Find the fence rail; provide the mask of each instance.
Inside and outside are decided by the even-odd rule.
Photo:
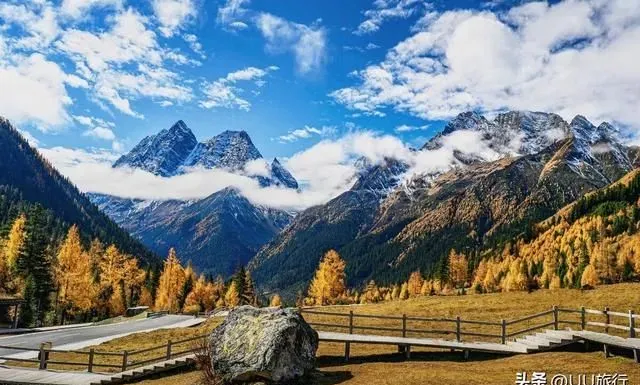
[[[0,360],[5,360],[9,364],[13,362],[29,363],[38,364],[38,368],[42,370],[46,369],[50,365],[77,366],[86,367],[88,372],[95,372],[95,368],[103,368],[118,369],[123,372],[129,369],[150,364],[154,362],[158,362],[170,359],[198,351],[200,347],[193,344],[198,340],[203,340],[207,338],[209,334],[207,334],[174,341],[169,340],[166,344],[158,345],[133,351],[112,352],[98,351],[92,348],[87,351],[81,350],[74,350],[70,351],[55,349],[42,343],[40,349],[30,348],[24,348],[0,345],[0,349],[14,350],[25,352],[38,353],[37,358],[20,358],[8,356],[0,356]],[[50,358],[52,353],[61,354],[70,354],[84,356],[79,360],[74,361]],[[132,358],[155,350],[160,350],[161,354],[156,355],[149,357],[142,357],[142,360],[135,360]],[[112,357],[113,361],[119,363],[99,363],[95,361],[97,356],[101,356]],[[176,347],[192,342],[191,346],[176,349]]]
[[[636,328],[636,323],[640,316],[631,310],[626,313],[612,311],[607,308],[600,310],[583,308],[577,309],[562,308],[554,306],[549,310],[510,320],[503,319],[493,321],[470,319],[439,317],[419,317],[404,315],[389,315],[357,314],[352,311],[348,313],[308,308],[300,308],[301,314],[310,316],[308,320],[311,326],[318,328],[329,328],[341,330],[347,330],[351,335],[356,331],[383,331],[406,337],[408,333],[421,335],[428,334],[434,334],[454,336],[456,341],[461,342],[464,337],[479,337],[493,340],[497,339],[504,345],[508,339],[538,330],[552,328],[559,331],[560,326],[576,326],[583,330],[592,327],[603,329],[606,334],[612,330],[623,331],[627,332],[628,337],[636,337],[640,328]],[[428,323],[441,325],[432,325],[428,328],[421,328],[415,323]],[[341,318],[341,322],[328,322],[327,317]],[[625,324],[614,323],[621,318],[625,318]],[[599,316],[599,320],[592,319]],[[324,317],[318,320],[317,316]],[[370,324],[375,320],[376,324]]]
[[[635,338],[640,329],[635,327],[639,316],[629,309],[628,313],[612,311],[608,308],[601,310],[583,308],[577,309],[560,308],[555,306],[549,310],[510,320],[503,319],[494,321],[441,317],[420,317],[403,315],[388,315],[356,314],[352,311],[347,313],[305,308],[299,309],[303,315],[329,317],[336,317],[345,322],[332,323],[323,319],[319,321],[307,320],[310,325],[319,328],[330,328],[348,331],[349,335],[359,331],[390,332],[406,338],[409,333],[418,335],[431,334],[454,336],[455,341],[461,342],[464,337],[476,337],[494,340],[498,339],[504,345],[508,339],[537,330],[551,328],[558,330],[561,325],[574,325],[585,331],[589,327],[602,328],[606,334],[613,330],[625,332],[630,337]],[[196,340],[205,339],[208,335],[201,335],[132,351],[114,352],[98,351],[92,348],[86,351],[82,350],[64,351],[42,344],[40,348],[25,348],[0,345],[0,349],[37,353],[37,358],[18,358],[7,356],[0,358],[6,361],[38,364],[39,369],[46,369],[48,365],[62,365],[86,367],[89,372],[94,372],[96,368],[118,369],[123,371],[155,362],[162,361],[197,351],[200,348],[192,345]],[[83,356],[80,360],[72,361],[59,360],[50,358],[51,353],[59,354],[63,353]],[[111,357],[111,362],[107,363],[95,361],[98,356]],[[427,323],[441,325],[437,327],[419,328],[420,323]],[[155,350],[159,351],[158,355],[139,357]],[[345,344],[345,355],[349,354],[350,342]],[[615,323],[618,319],[625,319],[625,324]],[[379,324],[362,324],[373,320]],[[191,343],[191,347],[175,347]],[[599,320],[589,319],[597,316]],[[578,316],[578,320],[570,318]]]

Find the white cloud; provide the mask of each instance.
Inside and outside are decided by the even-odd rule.
[[[198,37],[196,35],[192,34],[185,34],[184,36],[183,34],[183,39],[189,44],[190,48],[202,58],[206,58],[206,56],[203,50],[203,48],[202,44],[198,41]]]
[[[2,3],[0,6],[0,20],[4,20],[2,28],[8,28],[11,24],[19,27],[25,35],[15,39],[15,47],[20,49],[33,50],[41,50],[47,47],[59,35],[59,27],[56,16],[56,11],[48,4],[29,3],[23,4]]]
[[[251,0],[227,0],[225,4],[221,5],[218,10],[217,19],[217,23],[223,26],[223,28],[234,31],[242,30],[248,28],[248,25],[242,21],[249,11],[244,7],[249,4]]]
[[[604,1],[596,0],[582,1],[566,0],[552,5],[542,2],[529,3],[498,14],[488,11],[450,11],[438,15],[420,31],[398,44],[389,51],[384,61],[356,72],[360,82],[354,86],[337,90],[330,95],[353,110],[369,113],[388,107],[427,119],[445,119],[467,110],[482,110],[490,113],[505,109],[555,111],[567,119],[582,113],[592,120],[611,120],[640,128],[640,116],[636,113],[640,94],[640,67],[636,65],[639,55],[637,42],[640,38],[640,3],[623,0]]]
[[[243,30],[248,28],[249,27],[248,24],[245,23],[240,21],[236,21],[234,22],[233,22],[228,25],[231,29],[236,30]]]
[[[92,8],[103,8],[110,7],[116,9],[122,9],[123,5],[123,0],[63,0],[60,9],[61,13],[64,15],[75,19],[80,18],[87,14]]]
[[[95,138],[104,140],[111,141],[115,140],[116,137],[114,133],[111,129],[104,127],[95,127],[84,132],[83,135]]]
[[[417,126],[412,126],[404,124],[400,125],[395,128],[395,131],[400,133],[405,132],[410,132],[417,131],[426,130],[431,126],[427,125]]]
[[[33,54],[27,57],[17,56],[12,58],[16,61],[11,63],[4,62],[0,57],[0,83],[5,91],[0,93],[0,107],[4,116],[18,124],[30,121],[36,123],[38,128],[43,131],[55,130],[70,120],[65,108],[72,103],[65,86],[67,76],[58,64],[47,60],[42,54]]]
[[[275,66],[270,66],[263,69],[254,67],[250,67],[227,74],[227,75],[212,82],[205,82],[203,86],[204,99],[200,101],[199,105],[203,108],[209,109],[214,108],[219,108],[238,109],[246,111],[250,111],[251,103],[239,95],[245,90],[236,85],[239,82],[244,82],[253,81],[257,87],[262,87],[265,83],[264,78],[271,72],[279,69]]]
[[[247,162],[242,173],[236,174],[221,170],[192,169],[189,173],[169,178],[159,177],[144,171],[119,168],[114,169],[111,165],[118,156],[113,151],[85,151],[58,147],[39,150],[64,174],[84,191],[102,193],[124,197],[146,199],[200,199],[229,186],[239,189],[241,193],[254,203],[266,206],[290,210],[300,210],[326,202],[350,188],[357,179],[359,170],[355,167],[356,160],[364,158],[371,164],[380,164],[390,158],[401,160],[411,167],[404,177],[406,181],[416,174],[432,173],[446,170],[457,163],[454,152],[473,154],[486,159],[495,159],[499,156],[482,140],[481,133],[473,131],[457,131],[443,139],[441,148],[434,151],[413,151],[395,136],[377,134],[367,131],[357,131],[334,140],[326,139],[303,151],[297,153],[284,161],[284,166],[300,181],[301,188],[297,190],[274,187],[262,188],[253,176],[269,176],[269,164],[263,159]]]
[[[287,143],[294,142],[300,139],[306,139],[311,137],[315,135],[322,137],[335,134],[336,130],[336,126],[323,126],[319,128],[309,126],[305,126],[302,128],[293,130],[284,135],[279,136],[277,139],[282,143]]]
[[[326,30],[322,27],[318,25],[309,26],[292,22],[271,14],[263,13],[256,18],[256,23],[267,42],[267,50],[274,53],[280,53],[288,51],[293,52],[296,59],[297,68],[300,73],[304,74],[316,71],[321,68],[326,59],[326,49],[327,41]]]
[[[75,29],[66,30],[55,46],[69,56],[75,63],[78,76],[90,84],[92,97],[107,102],[121,112],[139,118],[144,117],[132,108],[130,101],[143,97],[157,98],[174,102],[184,102],[192,99],[192,90],[181,81],[181,77],[177,73],[164,68],[164,60],[172,60],[179,64],[185,64],[190,61],[179,53],[161,48],[158,43],[156,34],[148,26],[148,19],[131,9],[115,15],[111,29],[100,33],[96,33]]]
[[[359,35],[369,34],[378,31],[383,23],[389,19],[398,18],[405,19],[413,15],[421,1],[422,0],[376,0],[374,3],[375,9],[365,10],[364,15],[366,18],[357,28],[353,33]]]
[[[197,8],[194,0],[153,0],[152,6],[157,19],[161,25],[160,30],[163,35],[167,37],[171,36],[179,29],[183,28],[185,23],[187,23],[197,16]]]

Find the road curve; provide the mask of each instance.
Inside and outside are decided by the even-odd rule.
[[[169,328],[186,327],[196,325],[204,321],[204,319],[195,319],[191,316],[167,315],[165,316],[99,326],[90,326],[75,328],[0,337],[0,346],[5,346],[29,348],[38,348],[42,342],[53,342],[53,349],[79,349],[84,347],[101,343],[133,333]],[[0,356],[12,356],[18,358],[28,356],[33,356],[33,354],[17,353],[16,350],[0,348]]]

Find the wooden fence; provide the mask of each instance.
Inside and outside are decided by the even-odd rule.
[[[0,360],[5,360],[9,364],[13,363],[34,364],[41,370],[47,369],[51,365],[60,365],[66,367],[86,367],[88,372],[100,372],[99,368],[112,369],[123,372],[129,369],[171,359],[199,351],[201,347],[196,341],[204,341],[210,335],[206,334],[176,341],[167,341],[167,343],[133,351],[111,352],[98,351],[92,348],[88,350],[58,350],[41,343],[40,349],[5,346],[0,345],[0,349],[12,350],[20,352],[26,352],[37,353],[37,358],[19,358],[8,356],[0,357]],[[56,359],[56,355],[72,356],[81,356],[76,360]],[[158,355],[150,353],[158,351]],[[97,360],[102,356],[103,360]]]
[[[608,308],[601,310],[587,309],[583,307],[579,309],[568,309],[555,306],[550,310],[511,320],[492,321],[441,317],[422,317],[403,315],[378,315],[334,312],[307,308],[299,309],[315,329],[324,328],[346,332],[352,334],[362,331],[366,333],[398,335],[402,337],[432,335],[443,335],[450,336],[460,343],[472,336],[474,341],[499,340],[503,345],[509,339],[538,330],[552,328],[556,330],[565,325],[586,330],[590,327],[595,327],[606,333],[619,334],[624,332],[624,336],[635,337],[640,329],[635,326],[640,316],[635,314],[631,310],[626,313],[612,311]],[[39,369],[46,369],[50,365],[86,367],[89,373],[101,368],[122,371],[196,352],[201,348],[195,341],[206,341],[207,335],[201,335],[134,351],[112,352],[99,351],[92,348],[88,350],[57,350],[42,344],[40,348],[23,348],[0,345],[0,349],[37,354],[37,358],[0,357],[10,363],[24,363],[37,365]],[[82,357],[78,360],[56,359],[57,355],[76,355]],[[344,322],[331,323],[325,318],[338,318]],[[419,328],[419,324],[428,324],[429,328]],[[624,325],[614,322],[621,319],[625,320]],[[158,351],[157,355],[150,353]]]
[[[552,309],[520,318],[511,320],[504,319],[492,321],[464,319],[459,316],[454,318],[438,317],[419,317],[404,315],[383,315],[357,314],[352,311],[345,313],[326,311],[315,308],[304,308],[300,310],[312,327],[344,332],[351,334],[362,332],[369,335],[372,331],[378,334],[389,334],[402,337],[431,335],[450,336],[460,343],[472,336],[476,340],[499,340],[503,345],[509,339],[541,329],[553,329],[557,330],[562,326],[566,326],[586,330],[590,327],[596,327],[607,333],[614,330],[626,332],[625,336],[634,338],[639,330],[635,325],[640,316],[635,314],[631,310],[626,313],[616,312],[606,308],[602,310],[587,309],[583,307],[579,309],[568,309],[555,306]],[[326,318],[338,318],[343,322],[332,323]],[[621,318],[625,318],[626,324],[614,323]],[[427,323],[428,328],[420,328],[418,325]],[[600,321],[593,320],[595,316],[600,317]]]

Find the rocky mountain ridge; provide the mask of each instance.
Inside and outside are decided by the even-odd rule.
[[[433,151],[443,147],[456,131],[466,130],[480,132],[483,142],[499,156],[495,159],[485,159],[477,154],[457,154],[449,172],[417,175],[404,183],[400,180],[377,199],[363,199],[366,195],[357,190],[344,193],[326,204],[300,213],[284,231],[262,249],[250,264],[255,278],[269,290],[281,290],[292,292],[302,289],[310,278],[323,252],[330,248],[338,249],[347,262],[347,273],[352,285],[358,285],[370,279],[383,283],[405,279],[412,270],[420,269],[424,273],[436,275],[446,269],[446,256],[451,248],[474,250],[510,239],[515,234],[528,231],[530,225],[551,215],[558,209],[589,191],[608,185],[638,165],[638,150],[621,144],[614,126],[604,123],[597,127],[579,115],[569,123],[554,114],[527,112],[510,112],[498,115],[492,122],[475,112],[460,115],[451,121],[442,132],[425,144],[421,151]]]

